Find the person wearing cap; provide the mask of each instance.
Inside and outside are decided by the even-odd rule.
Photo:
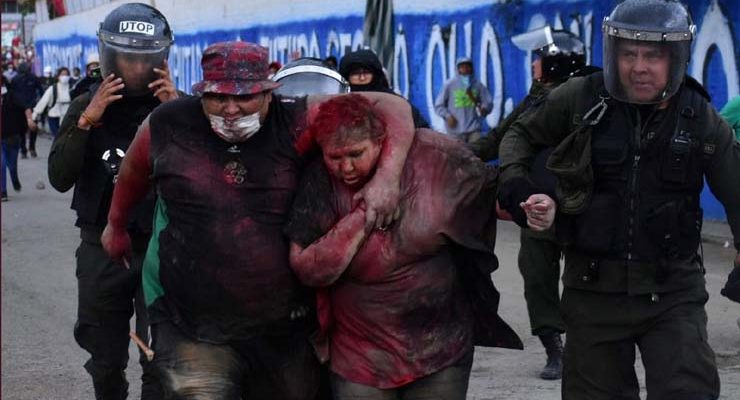
[[[299,284],[288,263],[288,243],[282,230],[290,211],[304,162],[294,144],[315,115],[322,97],[283,97],[272,93],[280,84],[268,79],[268,50],[256,44],[240,41],[211,44],[202,55],[203,80],[193,86],[194,95],[159,106],[141,126],[122,165],[102,241],[112,259],[129,258],[129,237],[125,226],[131,212],[153,184],[158,197],[155,225],[143,272],[143,284],[152,326],[154,358],[166,392],[165,398],[231,399],[244,398],[312,399],[318,387],[319,365],[308,337],[316,327],[313,293]],[[366,229],[386,227],[392,223],[398,201],[401,170],[413,138],[413,126],[406,100],[379,92],[364,94],[388,120],[390,134],[375,177],[354,199],[367,207]]]
[[[76,213],[76,225],[80,230],[81,242],[76,252],[78,293],[78,310],[74,333],[75,340],[90,356],[84,367],[91,376],[96,399],[125,399],[129,392],[125,373],[129,358],[129,328],[131,317],[136,314],[135,331],[142,340],[148,341],[147,322],[141,282],[141,271],[144,252],[150,236],[154,202],[152,192],[126,223],[131,238],[132,250],[127,269],[107,256],[101,245],[101,238],[122,158],[128,150],[137,128],[148,114],[158,106],[179,96],[170,78],[166,60],[172,35],[167,19],[156,9],[145,4],[133,3],[119,6],[107,15],[100,27],[98,48],[103,57],[101,65],[106,77],[72,101],[62,121],[58,136],[53,143],[48,161],[49,182],[57,191],[64,192],[74,188],[71,207]],[[162,399],[161,387],[145,354],[140,352],[139,362],[142,366],[141,400]]]
[[[396,94],[391,88],[387,77],[379,58],[372,50],[366,49],[362,49],[347,54],[342,58],[339,69],[339,73],[349,82],[351,92],[365,92],[372,91],[392,94]],[[413,104],[409,102],[411,107],[415,126],[417,128],[429,128],[428,123],[417,108]]]
[[[571,79],[551,91],[544,102],[515,121],[502,140],[500,206],[514,215],[522,200],[535,191],[529,178],[533,156],[542,148],[555,147],[545,166],[556,175],[556,231],[565,248],[562,298],[560,306],[568,333],[563,360],[562,393],[563,399],[640,399],[640,387],[635,369],[637,348],[645,369],[647,399],[718,399],[720,386],[715,356],[707,340],[706,285],[700,247],[703,216],[700,197],[705,181],[724,207],[737,251],[724,293],[731,297],[740,279],[740,151],[732,131],[711,104],[703,86],[685,74],[696,29],[687,8],[679,2],[660,0],[627,0],[619,4],[602,23],[604,72]]]
[[[474,78],[472,58],[462,57],[456,61],[457,75],[446,82],[437,97],[434,104],[436,113],[445,120],[446,133],[465,143],[473,142],[479,138],[482,128],[480,120],[492,111],[492,99],[488,88],[479,81]]]
[[[97,53],[87,54],[85,70],[86,68],[85,76],[74,85],[70,91],[70,95],[72,99],[88,91],[93,84],[101,82],[102,78],[100,70],[100,61]]]

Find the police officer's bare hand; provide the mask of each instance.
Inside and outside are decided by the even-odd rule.
[[[178,94],[174,84],[171,79],[167,60],[164,60],[164,69],[154,68],[154,72],[160,77],[148,85],[149,89],[154,92],[153,96],[158,98],[163,103],[178,98]]]
[[[553,224],[557,207],[553,199],[547,195],[543,194],[533,194],[526,201],[519,204],[525,212],[528,226],[533,230],[538,231],[542,231],[550,228]]]
[[[86,117],[94,123],[100,120],[108,105],[122,98],[123,96],[117,93],[125,87],[122,78],[117,77],[113,74],[109,74],[102,82],[85,111]]]
[[[447,125],[449,128],[453,128],[456,127],[457,123],[457,121],[455,117],[451,115],[450,115],[446,117],[446,121]]]
[[[129,269],[128,260],[131,260],[131,242],[130,237],[126,229],[115,228],[109,223],[105,228],[101,236],[101,242],[103,247],[111,259],[120,263],[127,268]]]

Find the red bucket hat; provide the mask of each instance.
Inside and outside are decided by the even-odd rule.
[[[248,42],[235,41],[215,43],[209,46],[203,54],[201,62],[204,76],[203,80],[193,85],[192,93],[199,96],[205,93],[214,93],[234,95],[245,95],[254,94],[279,87],[281,84],[268,79],[269,72],[268,65],[268,50],[264,47]]]

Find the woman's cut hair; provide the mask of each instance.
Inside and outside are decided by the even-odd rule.
[[[319,106],[318,112],[313,121],[297,141],[296,148],[300,154],[307,152],[317,144],[322,145],[328,143],[345,143],[349,141],[361,141],[366,139],[381,140],[385,137],[386,123],[382,116],[378,115],[372,103],[362,95],[356,94],[348,94],[332,98]]]

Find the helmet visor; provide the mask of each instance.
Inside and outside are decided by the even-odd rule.
[[[291,96],[296,97],[309,95],[328,94],[336,94],[347,93],[349,90],[349,85],[337,72],[324,67],[307,65],[303,65],[284,69],[278,72],[272,79],[283,85],[273,92],[285,96]]]
[[[546,26],[516,35],[511,38],[513,44],[523,51],[534,51],[554,43],[552,32],[550,26]]]
[[[139,48],[127,47],[99,40],[100,66],[104,77],[112,73],[122,78],[125,86],[120,94],[132,96],[142,95],[149,92],[148,84],[159,78],[153,69],[163,67],[164,61],[169,55],[169,47],[155,47]]]
[[[678,90],[683,81],[689,57],[690,41],[656,41],[627,39],[605,33],[603,50],[604,80],[606,88],[612,97],[621,101],[637,104],[652,104],[659,103],[673,96]]]

